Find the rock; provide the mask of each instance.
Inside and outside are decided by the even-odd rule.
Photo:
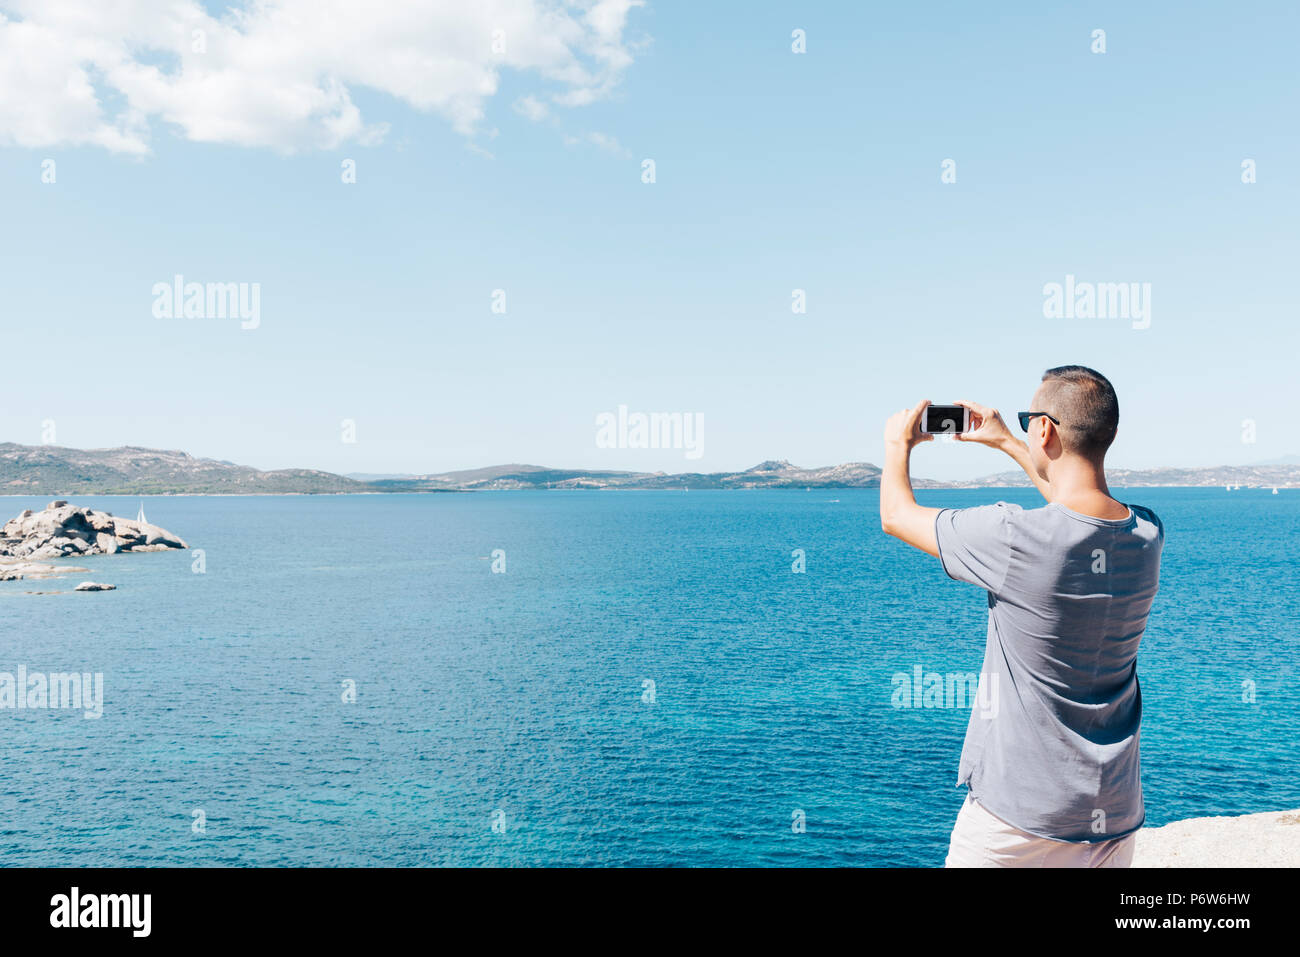
[[[184,543],[169,532],[154,525],[144,525],[143,529],[147,545],[162,545],[169,548],[185,548]]]
[[[143,539],[144,535],[140,530],[136,524],[124,519],[115,519],[113,527],[113,533],[120,543],[127,543]]]
[[[49,578],[64,574],[88,572],[90,569],[74,566],[60,566],[31,562],[22,561],[18,562],[0,562],[0,581]]]
[[[17,535],[25,520],[29,519],[33,514],[32,510],[26,509],[20,515],[6,523],[3,530],[3,534],[7,537],[12,534]]]
[[[1223,816],[1196,818],[1173,822],[1162,827],[1146,827],[1138,830],[1132,867],[1300,867],[1300,810],[1267,812],[1237,816]]]
[[[57,558],[71,555],[112,554],[129,551],[185,549],[189,546],[178,536],[155,525],[115,517],[108,513],[72,505],[57,499],[38,514],[28,510],[6,523],[0,533],[0,558],[37,559]]]
[[[90,582],[84,582],[76,586],[75,591],[82,592],[89,592],[108,591],[115,590],[116,586],[111,584],[107,584]]]

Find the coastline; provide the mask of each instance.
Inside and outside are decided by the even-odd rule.
[[[1132,868],[1251,867],[1300,867],[1300,809],[1229,816],[1212,816],[1180,820],[1158,827],[1145,827],[1138,830]]]
[[[776,491],[794,493],[876,491],[880,486],[765,486],[688,488],[684,487],[645,488],[618,486],[569,487],[553,488],[526,485],[507,488],[435,488],[292,492],[168,492],[121,490],[103,491],[87,490],[66,491],[44,490],[0,493],[0,499],[42,498],[46,497],[69,498],[80,496],[150,498],[208,497],[213,498],[381,496],[390,495],[412,496],[455,493],[535,492],[726,492]],[[975,485],[955,484],[916,486],[918,492],[966,490],[1018,490],[1033,489],[1028,483],[1012,485]],[[1220,488],[1215,484],[1117,484],[1112,486],[1115,490],[1131,489]],[[1233,491],[1250,491],[1293,490],[1300,486],[1243,485]]]

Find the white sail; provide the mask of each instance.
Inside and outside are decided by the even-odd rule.
[[[143,502],[141,499],[139,510],[136,521],[142,524],[148,524],[143,507]]]

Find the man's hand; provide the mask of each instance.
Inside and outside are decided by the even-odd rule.
[[[884,440],[887,447],[892,446],[905,448],[909,450],[919,443],[933,440],[934,436],[921,431],[922,418],[926,409],[930,404],[930,400],[923,400],[911,409],[903,409],[891,416],[885,426]]]
[[[912,409],[904,409],[890,417],[885,428],[885,456],[880,481],[880,510],[882,530],[934,556],[938,556],[938,546],[934,525],[939,509],[921,507],[916,502],[911,486],[909,472],[910,451],[916,444],[933,440],[933,435],[921,432],[920,425],[929,401],[925,399]]]
[[[957,441],[973,442],[994,448],[1005,450],[1009,442],[1014,441],[1014,437],[997,410],[965,400],[959,400],[956,404],[970,410],[970,430],[956,435]]]

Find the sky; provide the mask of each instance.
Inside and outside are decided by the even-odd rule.
[[[807,467],[881,459],[884,420],[902,406],[966,398],[999,408],[1013,424],[1047,367],[1078,362],[1104,372],[1118,390],[1122,422],[1109,464],[1134,468],[1258,463],[1300,452],[1294,429],[1300,248],[1300,76],[1294,66],[1300,11],[1293,3],[727,3],[489,0],[474,4],[269,0],[251,5],[165,0],[0,2],[0,274],[7,357],[0,441],[92,448],[126,445],[174,449],[261,468],[310,467],[345,473],[430,473],[510,462],[581,468],[727,472],[777,458]],[[597,418],[622,407],[633,413],[684,413],[700,426],[696,448],[637,448],[598,439]],[[257,318],[165,315],[175,275],[187,282],[257,284]],[[990,449],[936,441],[914,453],[913,474],[959,480],[1013,467]],[[1120,316],[1048,315],[1046,286],[1123,283],[1138,294]]]

